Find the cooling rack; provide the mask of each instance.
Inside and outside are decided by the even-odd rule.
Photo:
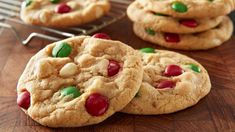
[[[94,22],[80,26],[76,27],[64,28],[58,29],[39,26],[28,25],[21,21],[19,17],[21,5],[21,2],[17,0],[0,0],[0,27],[9,29],[14,33],[16,37],[21,43],[21,44],[25,45],[29,44],[32,39],[37,37],[43,39],[49,40],[52,41],[56,41],[70,37],[72,37],[78,35],[87,34],[91,34],[125,17],[126,13],[125,14],[127,6],[132,2],[129,0],[110,0],[112,8],[108,14],[99,19]],[[18,31],[16,27],[12,26],[15,24],[10,24],[5,22],[6,20],[11,22],[13,23],[20,24],[20,26],[25,26],[34,29],[34,32],[32,32],[26,33],[28,37],[24,38],[20,37],[20,31]]]

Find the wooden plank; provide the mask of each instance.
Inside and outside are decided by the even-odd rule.
[[[213,121],[178,121],[176,122],[175,123],[175,132],[216,132],[217,130],[214,126]]]
[[[175,123],[173,116],[174,115],[162,115],[158,116],[135,116],[135,131],[138,132],[145,132],[143,131],[150,132],[157,132],[155,131],[162,132],[166,132],[166,131],[170,132],[174,130],[174,121]]]
[[[11,37],[13,36],[12,35],[14,34],[12,34],[8,31],[5,30],[7,29],[3,29],[1,34],[0,37],[1,42],[0,45],[0,63],[1,61],[0,66],[0,70],[1,72],[3,68],[14,46],[18,44],[17,43],[15,39]],[[12,39],[3,39],[5,38],[12,38]]]
[[[0,97],[0,120],[1,118],[0,123],[0,131],[13,131],[14,127],[15,127],[16,123],[18,117],[19,109],[18,110],[15,102],[16,98],[14,97]]]
[[[134,128],[133,123],[134,125],[134,119],[133,121],[134,116],[121,113],[115,113],[114,115],[103,122],[94,126],[94,131],[97,132],[115,132],[124,131],[133,132]]]
[[[210,111],[211,115],[211,116],[218,131],[235,131],[235,95],[235,90],[227,89],[215,89],[217,90],[212,90],[208,97],[206,101],[208,106],[208,110]],[[235,84],[234,85],[235,87]]]
[[[166,115],[152,116],[131,115],[120,113],[115,114],[100,124],[77,128],[50,128],[42,126],[34,121],[28,116],[27,116],[20,110],[16,104],[16,87],[17,81],[25,66],[29,58],[50,42],[37,39],[33,40],[31,44],[27,47],[20,45],[20,44],[9,30],[4,30],[0,36],[0,105],[0,131],[13,132],[23,131],[25,132],[29,131],[62,132],[79,132],[77,131],[86,132],[109,132],[124,131],[133,132],[135,131],[140,132],[144,131],[148,132],[163,131],[171,132],[198,131],[206,132],[223,131],[235,131],[235,51],[234,53],[235,46],[235,36],[226,43],[220,47],[205,51],[176,51],[189,56],[197,60],[208,69],[211,79],[212,85],[212,89],[210,94],[199,102],[197,105],[182,111],[175,113]],[[151,44],[142,40],[135,36],[132,30],[132,23],[126,18],[101,30],[100,32],[104,32],[110,35],[114,40],[120,40],[135,48],[152,47],[160,49],[166,49],[159,46]],[[22,36],[24,36],[23,32],[30,32],[30,29],[26,29],[17,24],[16,27],[22,31]]]

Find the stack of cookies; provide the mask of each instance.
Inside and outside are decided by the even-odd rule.
[[[17,87],[17,104],[22,110],[34,120],[43,125],[51,127],[77,127],[100,123],[115,113],[120,111],[132,114],[142,114],[147,115],[162,114],[175,112],[186,108],[192,106],[209,93],[211,86],[210,80],[207,72],[203,66],[194,60],[186,56],[173,52],[148,48],[136,50],[121,42],[112,40],[108,35],[99,33],[92,36],[79,36],[71,38],[48,45],[31,58],[19,80]]]
[[[201,50],[213,48],[221,45],[231,37],[233,30],[233,26],[232,22],[229,17],[225,16],[233,10],[235,6],[234,0],[202,0],[198,1],[194,0],[137,0],[128,7],[127,13],[129,17],[134,23],[134,31],[136,35],[142,39],[168,48],[186,50]]]

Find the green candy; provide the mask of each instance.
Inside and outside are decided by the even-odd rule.
[[[139,93],[138,91],[134,97],[140,97]]]
[[[27,7],[32,4],[33,1],[31,0],[25,0],[25,7]]]
[[[154,36],[156,33],[153,29],[149,28],[146,28],[145,30],[147,34]]]
[[[161,13],[154,13],[155,16],[166,16],[164,17],[169,16]]]
[[[61,94],[62,96],[73,95],[73,98],[79,97],[81,94],[81,93],[77,88],[73,86],[68,86],[70,87],[67,87],[62,90],[61,89]]]
[[[65,42],[60,42],[62,43],[57,43],[53,49],[52,52],[52,56],[55,57],[68,57],[70,54],[72,50],[72,48],[69,44]]]
[[[171,8],[175,11],[180,13],[184,13],[188,11],[188,9],[186,5],[184,3],[180,2],[173,2],[171,6]]]
[[[142,52],[145,53],[155,53],[155,50],[152,48],[143,48],[139,50]]]
[[[200,73],[201,71],[201,70],[197,65],[193,64],[189,64],[190,69],[194,71],[195,72]]]
[[[59,0],[50,0],[51,2],[51,3],[55,4],[61,1]]]

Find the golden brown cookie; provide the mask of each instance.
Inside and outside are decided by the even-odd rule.
[[[24,22],[28,24],[45,26],[56,27],[61,27],[76,26],[90,22],[95,20],[108,13],[108,12],[110,8],[110,4],[108,0],[55,0],[27,0],[22,3],[21,16],[21,18]]]
[[[144,53],[142,53],[142,59],[144,67],[144,75],[140,90],[135,97],[121,112],[132,114],[148,115],[172,113],[192,106],[196,104],[201,99],[208,94],[211,88],[210,78],[205,68],[200,64],[196,61],[184,55],[177,53],[168,51],[160,50],[155,50],[151,48],[145,48],[140,50]]]
[[[80,36],[71,38],[48,45],[31,58],[19,80],[17,87],[17,95],[18,93],[17,103],[25,113],[37,122],[43,125],[51,127],[76,127],[100,123],[116,112],[124,108],[131,100],[135,95],[139,89],[142,81],[143,71],[141,59],[141,54],[130,47],[118,41],[107,40],[110,38],[103,34],[97,34],[93,37],[85,36]]]
[[[182,18],[211,18],[229,14],[230,12],[234,10],[235,6],[235,1],[233,0],[137,0],[144,8],[145,10],[152,11],[156,13],[164,14],[165,15],[169,15],[173,17]]]
[[[170,33],[158,32],[154,31],[151,27],[144,27],[143,25],[136,23],[134,23],[134,31],[137,36],[146,41],[163,46],[164,47],[175,49],[186,50],[204,50],[212,48],[219,46],[229,39],[232,35],[233,31],[233,24],[229,17],[225,16],[224,15],[222,23],[220,24],[216,27],[207,31],[191,34],[178,34]]]
[[[223,16],[221,16],[214,18],[191,19],[186,19],[174,18],[169,16],[163,15],[146,10],[136,1],[135,1],[128,7],[127,12],[127,13],[129,17],[134,23],[138,23],[144,25],[145,27],[149,26],[150,27],[154,30],[160,32],[179,33],[193,33],[205,31],[215,27],[220,24],[223,19]]]

